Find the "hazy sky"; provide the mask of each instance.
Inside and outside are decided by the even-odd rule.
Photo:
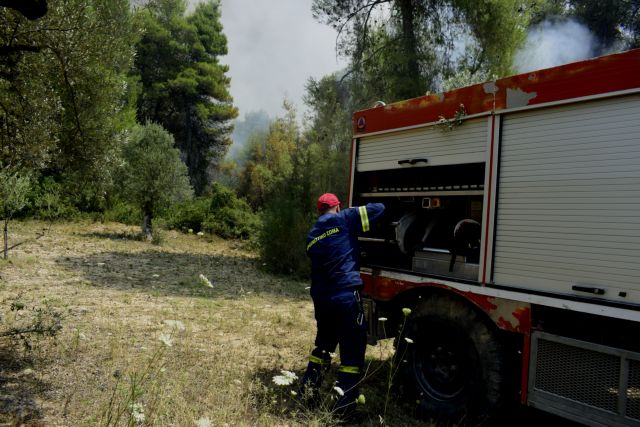
[[[305,85],[309,77],[319,78],[345,67],[345,60],[336,58],[335,49],[336,32],[328,26],[317,22],[311,16],[311,0],[222,0],[222,22],[228,41],[229,54],[219,59],[230,66],[231,92],[242,119],[247,112],[263,110],[273,117],[282,113],[282,102],[285,97],[295,103],[301,118],[304,106],[302,99]],[[564,21],[554,24],[545,24],[531,30],[525,49],[518,53],[516,68],[521,71],[557,65],[589,57],[588,53],[583,52],[567,40],[581,38],[579,45],[585,48],[592,45],[582,42],[581,33],[589,34],[587,29],[582,29],[571,21]],[[192,4],[199,0],[190,0]]]
[[[222,22],[228,41],[229,55],[220,59],[231,67],[228,75],[232,78],[231,93],[234,98],[234,104],[240,109],[240,119],[249,111],[265,110],[270,116],[281,115],[282,102],[285,97],[294,102],[301,114],[303,107],[302,98],[306,82],[309,77],[319,78],[340,69],[345,63],[337,61],[335,51],[335,31],[328,26],[316,22],[312,17],[310,9],[312,0],[222,0]]]

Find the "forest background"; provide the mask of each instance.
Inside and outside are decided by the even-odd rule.
[[[302,242],[315,216],[315,197],[328,190],[346,201],[352,113],[383,99],[387,103],[506,76],[514,72],[514,58],[530,30],[549,23],[576,21],[590,30],[596,42],[595,55],[640,47],[640,0],[579,0],[313,0],[313,17],[337,31],[336,51],[348,65],[337,73],[308,81],[304,102],[308,109],[302,121],[292,103],[283,98],[284,112],[247,112],[233,134],[238,111],[230,94],[229,68],[220,61],[228,53],[219,0],[204,1],[191,8],[184,0],[82,0],[54,1],[34,0],[16,8],[0,7],[0,214],[4,227],[5,257],[11,219],[26,218],[65,221],[82,218],[142,225],[141,237],[158,242],[163,230],[171,229],[189,233],[209,233],[246,242],[247,247],[260,253],[264,267],[273,272],[303,276],[309,273]],[[233,135],[246,143],[229,154]]]

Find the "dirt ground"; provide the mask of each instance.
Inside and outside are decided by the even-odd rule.
[[[313,412],[304,409],[292,394],[296,387],[276,386],[271,379],[283,369],[302,375],[316,330],[306,282],[277,277],[263,272],[255,254],[242,248],[241,243],[163,230],[158,246],[138,240],[138,228],[115,224],[88,223],[54,224],[42,239],[32,240],[48,224],[38,222],[10,223],[10,244],[32,238],[9,253],[9,261],[0,261],[0,332],[38,325],[51,326],[59,315],[61,328],[54,338],[32,333],[24,337],[0,337],[0,425],[84,426],[89,425],[219,426],[254,425],[330,425],[331,414],[321,408]],[[362,391],[367,397],[365,425],[381,425],[385,372],[363,384]],[[411,425],[417,422],[392,404],[385,414],[387,425]],[[369,347],[368,356],[371,370],[383,368],[389,349]]]
[[[265,274],[256,255],[237,242],[164,230],[158,245],[140,241],[138,228],[118,224],[86,223],[48,224],[32,221],[10,223],[10,244],[27,241],[10,252],[8,260],[0,260],[0,426],[302,426],[336,425],[330,410],[334,393],[331,374],[327,379],[320,407],[309,411],[299,401],[296,384],[279,387],[272,379],[286,369],[301,377],[312,345],[316,327],[306,282]],[[412,406],[387,390],[392,345],[388,340],[367,350],[367,374],[360,390],[367,399],[362,408],[364,426],[391,426],[434,425],[414,419]],[[528,409],[508,417],[508,425],[568,425],[565,421]],[[56,329],[61,326],[54,337],[38,334],[17,335],[11,332],[33,328]],[[34,239],[46,229],[44,237]]]

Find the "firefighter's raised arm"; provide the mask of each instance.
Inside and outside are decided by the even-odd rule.
[[[349,216],[347,216],[349,224],[350,231],[357,233],[355,234],[366,233],[371,229],[372,225],[376,223],[382,215],[384,213],[385,207],[382,203],[368,203],[367,205],[350,208]]]

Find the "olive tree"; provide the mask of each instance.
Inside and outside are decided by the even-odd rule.
[[[0,169],[0,218],[3,222],[4,259],[8,258],[8,223],[13,216],[27,205],[28,201],[27,196],[31,184],[29,176],[15,172],[9,172],[7,169],[3,170]]]
[[[153,236],[152,227],[152,220],[157,212],[172,203],[182,201],[191,198],[193,192],[189,182],[187,167],[180,158],[180,152],[174,145],[174,138],[161,125],[150,123],[134,128],[129,139],[123,148],[124,167],[122,188],[124,197],[141,208],[143,215],[142,231],[147,240],[152,240]]]

